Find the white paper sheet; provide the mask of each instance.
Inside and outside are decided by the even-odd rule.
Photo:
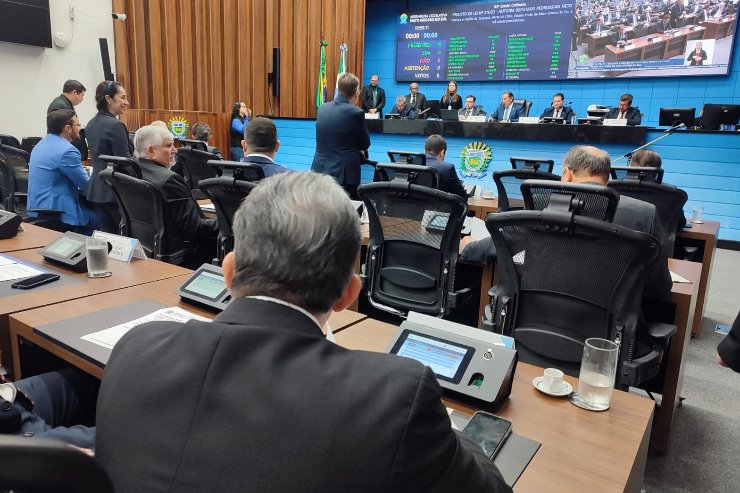
[[[11,259],[0,256],[0,282],[28,278],[44,273],[44,271],[23,264],[17,263]]]
[[[690,283],[692,282],[683,277],[671,271],[670,272],[672,282],[677,283]]]

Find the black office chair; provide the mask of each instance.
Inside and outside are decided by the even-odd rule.
[[[2,173],[3,183],[3,194],[4,200],[3,205],[5,210],[19,214],[24,219],[27,214],[27,199],[29,168],[29,154],[21,149],[3,144],[0,144],[0,173]]]
[[[562,196],[566,200],[570,201],[575,200],[583,203],[574,202],[573,214],[608,222],[612,222],[619,202],[619,195],[615,190],[605,186],[582,183],[570,183],[548,180],[527,180],[520,185],[526,210],[544,210],[551,203],[553,194]]]
[[[258,164],[238,161],[218,160],[208,160],[207,165],[216,169],[219,177],[230,178],[235,178],[239,180],[246,181],[256,182],[265,178],[264,171]]]
[[[658,183],[662,183],[664,172],[663,168],[649,167],[627,166],[612,166],[610,170],[610,176],[612,180],[634,180]]]
[[[5,145],[16,148],[21,148],[21,144],[15,136],[4,134],[0,134],[0,144]]]
[[[513,104],[521,105],[524,109],[524,115],[522,116],[528,117],[533,103],[524,99],[513,99]]]
[[[179,138],[181,139],[177,139],[182,145],[193,149],[200,150],[204,152],[208,151],[206,143],[202,141],[197,140],[185,139]]]
[[[23,137],[20,146],[20,148],[24,150],[30,154],[35,146],[42,140],[42,137]]]
[[[210,178],[216,178],[218,174],[214,167],[207,165],[208,161],[220,159],[215,154],[188,147],[178,148],[178,160],[182,165],[183,177],[191,190],[195,199],[197,200],[206,198],[202,191],[198,187],[198,183],[202,180]]]
[[[234,245],[233,218],[243,200],[257,185],[256,181],[245,181],[230,177],[221,177],[202,180],[199,184],[200,189],[211,201],[215,207],[219,231],[217,259],[217,264],[220,265],[226,255],[233,250]]]
[[[537,171],[530,169],[513,169],[494,172],[492,176],[497,189],[498,197],[498,212],[520,209],[524,208],[521,206],[514,206],[510,204],[511,199],[524,201],[521,192],[521,183],[530,179],[560,181],[560,176],[547,172],[541,171]]]
[[[142,174],[140,166],[134,158],[116,156],[106,155],[99,155],[100,159],[103,161],[116,172],[125,174],[140,179],[142,178]]]
[[[620,195],[627,196],[653,204],[656,208],[666,235],[666,241],[662,248],[672,257],[674,253],[674,247],[677,230],[685,224],[685,219],[683,208],[688,198],[686,192],[676,187],[643,181],[629,180],[613,180],[608,182],[608,186],[618,191]]]
[[[438,173],[436,169],[425,166],[420,166],[408,164],[400,164],[378,163],[376,166],[378,181],[398,181],[404,183],[420,185],[435,189],[438,188],[439,182]]]
[[[121,213],[121,234],[138,239],[148,257],[178,265],[183,264],[196,250],[196,246],[193,242],[187,241],[180,245],[170,245],[166,243],[165,201],[159,189],[147,181],[115,171],[111,168],[107,168],[99,173],[100,178],[112,188]]]
[[[387,153],[392,163],[403,163],[424,166],[426,165],[426,156],[424,153],[404,151],[389,150]]]
[[[80,452],[61,442],[8,435],[0,435],[0,462],[2,466],[2,474],[0,474],[0,491],[17,491],[27,493],[45,493],[49,492],[66,493],[113,493],[114,489],[112,483],[105,470],[94,458]]]
[[[454,195],[418,185],[395,182],[376,182],[360,186],[358,190],[369,216],[370,235],[363,278],[365,289],[370,305],[402,317],[411,311],[442,317],[470,297],[470,288],[454,292],[454,278],[462,225],[467,212],[467,205],[463,199]]]
[[[579,204],[554,194],[553,201],[544,211],[517,211],[487,215],[486,224],[497,249],[496,284],[491,290],[491,303],[487,308],[483,327],[515,338],[521,361],[544,367],[556,367],[571,375],[578,375],[585,339],[593,337],[608,339],[620,345],[620,358],[616,383],[618,389],[642,385],[657,375],[670,337],[676,330],[675,326],[658,323],[641,328],[638,324],[645,274],[660,255],[661,247],[657,240],[650,235],[574,213]]]
[[[542,171],[552,173],[554,166],[554,161],[545,159],[524,157],[518,157],[510,156],[510,162],[513,169],[531,169],[535,171]]]

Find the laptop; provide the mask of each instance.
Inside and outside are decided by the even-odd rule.
[[[457,110],[449,109],[441,109],[441,116],[442,120],[447,121],[458,121],[458,112]]]

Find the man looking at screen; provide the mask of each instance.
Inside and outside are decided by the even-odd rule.
[[[575,114],[570,106],[564,106],[564,94],[559,92],[553,95],[551,107],[545,109],[540,118],[550,117],[555,118],[563,118],[565,123],[570,123]]]
[[[501,103],[498,107],[495,112],[491,114],[490,121],[511,122],[517,122],[520,116],[524,116],[524,108],[520,105],[514,103],[514,96],[512,92],[507,91],[502,94]]]
[[[632,126],[641,124],[641,115],[639,108],[631,106],[634,97],[630,94],[626,93],[621,96],[617,107],[610,109],[605,118],[612,119],[627,119],[627,124]]]

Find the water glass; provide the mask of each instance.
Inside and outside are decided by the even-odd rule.
[[[111,274],[108,268],[108,242],[102,238],[88,237],[90,238],[86,238],[86,257],[88,273],[88,277],[93,278],[98,278],[110,276]]]
[[[691,223],[699,224],[703,224],[703,219],[702,221],[703,213],[703,206],[697,205],[693,206],[692,205],[691,214]]]
[[[606,339],[590,338],[585,341],[579,377],[578,393],[571,400],[580,407],[591,410],[600,411],[608,409],[614,385],[619,353],[619,346],[615,343]]]

